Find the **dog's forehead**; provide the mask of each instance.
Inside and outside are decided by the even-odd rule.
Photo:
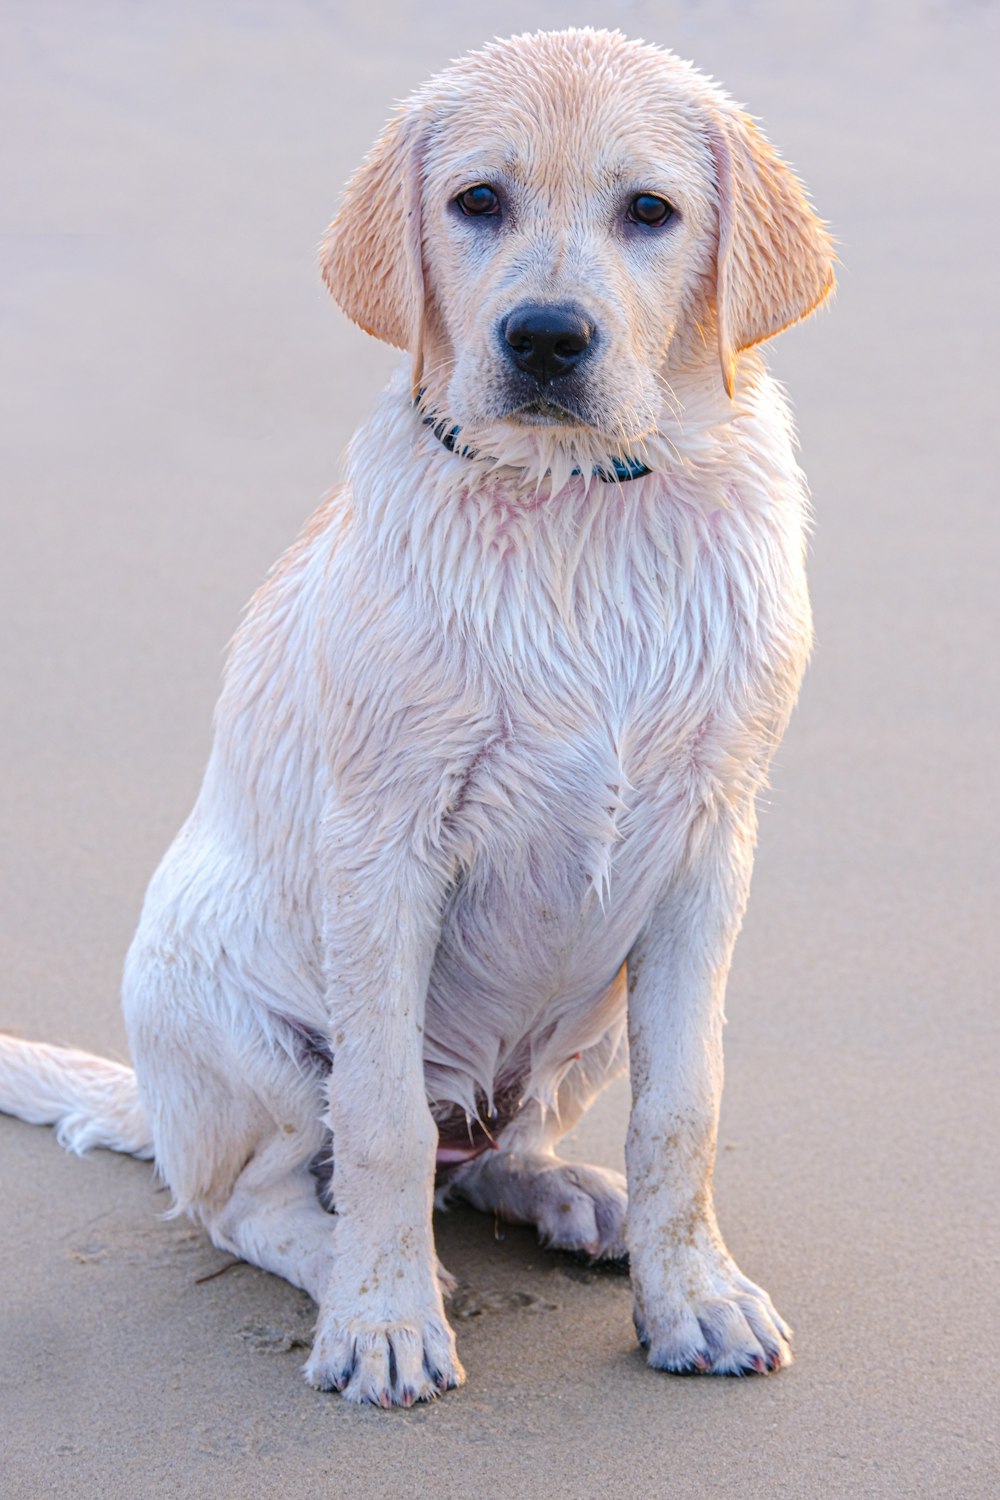
[[[519,181],[550,188],[566,181],[599,189],[666,170],[698,173],[709,161],[704,126],[710,85],[695,69],[659,49],[627,41],[613,33],[569,32],[516,38],[469,55],[423,90],[426,174],[450,188],[454,181],[500,172]]]

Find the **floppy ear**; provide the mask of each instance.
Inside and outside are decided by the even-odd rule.
[[[424,289],[421,243],[421,120],[411,108],[404,108],[388,124],[346,187],[343,201],[320,246],[320,264],[324,281],[343,312],[373,337],[413,353],[413,384],[419,383],[422,360]]]
[[[716,281],[719,352],[725,390],[733,397],[737,354],[783,330],[812,311],[834,287],[833,254],[831,239],[809,203],[802,186],[747,115],[735,110],[713,113],[709,134],[716,170],[719,199],[719,228]]]

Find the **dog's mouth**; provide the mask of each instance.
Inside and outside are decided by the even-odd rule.
[[[503,414],[504,419],[522,426],[567,427],[578,427],[593,428],[594,424],[581,412],[568,405],[560,404],[542,397],[537,397],[514,408]]]

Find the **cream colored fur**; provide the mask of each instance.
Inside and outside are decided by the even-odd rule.
[[[514,37],[461,60],[404,104],[350,184],[323,249],[324,276],[347,315],[412,356],[351,445],[346,478],[258,593],[233,646],[198,804],[153,880],[125,970],[124,1005],[136,1071],[0,1037],[0,1106],[27,1119],[58,1121],[66,1144],[153,1152],[178,1207],[203,1222],[216,1244],[306,1288],[320,1309],[308,1380],[358,1401],[410,1404],[464,1380],[444,1308],[431,1224],[436,1157],[451,1191],[590,1256],[630,1254],[638,1332],[656,1368],[740,1373],[789,1363],[789,1332],[765,1293],[738,1270],[722,1243],[712,1203],[726,973],[747,898],[755,836],[754,800],[793,705],[811,641],[804,563],[807,502],[786,404],[750,347],[807,313],[832,286],[830,243],[790,171],[721,90],[671,54],[598,31]],[[584,308],[596,329],[570,421],[513,410],[499,325],[515,305],[569,302]],[[560,1162],[554,1145],[630,1057],[633,1099],[625,1184],[617,1174]],[[463,217],[455,198],[482,182],[499,186],[505,211],[494,224]],[[642,192],[666,197],[677,211],[663,230],[637,229],[626,208]],[[619,486],[591,473],[615,456],[642,457],[652,473]],[[323,1211],[311,1167],[332,1151],[336,1218]],[[423,418],[461,430],[452,454]]]

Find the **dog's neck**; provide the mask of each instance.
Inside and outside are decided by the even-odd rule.
[[[448,451],[471,460],[483,460],[498,467],[503,461],[487,454],[461,440],[461,427],[450,423],[448,418],[439,418],[434,413],[426,414],[422,406],[424,392],[420,391],[414,399],[414,405],[425,427],[429,428]],[[630,456],[610,455],[605,465],[599,462],[590,465],[591,476],[605,483],[625,483],[642,477],[652,472],[649,466],[640,459]],[[571,477],[578,477],[584,472],[579,465],[570,469]]]

